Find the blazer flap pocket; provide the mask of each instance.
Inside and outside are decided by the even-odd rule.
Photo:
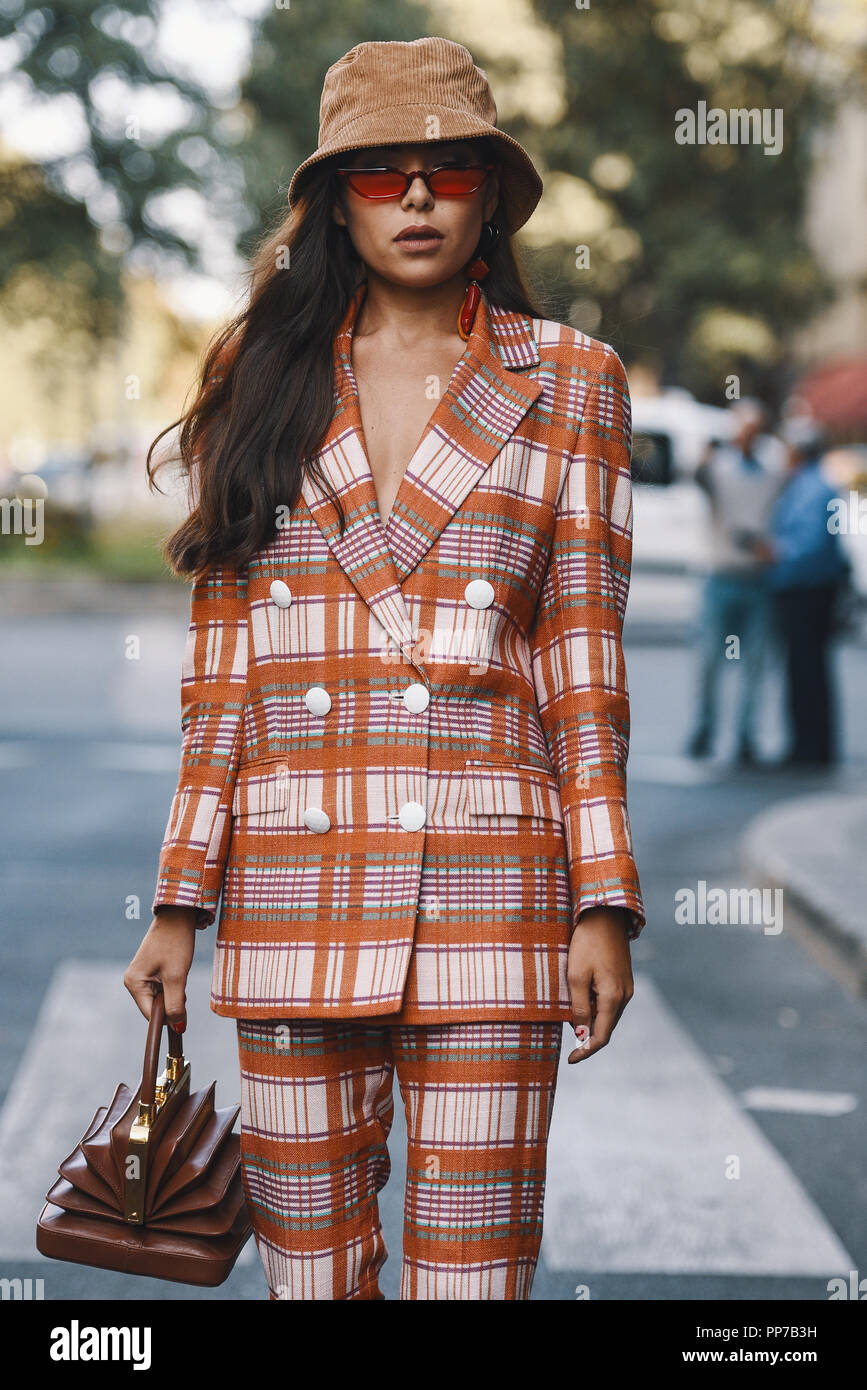
[[[233,816],[257,815],[287,809],[290,801],[289,761],[279,759],[252,763],[239,769],[236,779],[232,809]]]
[[[536,765],[472,759],[466,761],[465,772],[468,794],[468,810],[471,815],[490,815],[531,816],[563,822],[558,780],[552,773]]]

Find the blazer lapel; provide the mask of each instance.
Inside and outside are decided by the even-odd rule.
[[[302,481],[302,496],[337,561],[404,658],[412,661],[415,641],[395,566],[387,543],[365,447],[359,401],[354,379],[346,370],[349,359],[352,328],[367,286],[364,282],[353,295],[334,340],[334,406],[331,421],[316,455],[319,468],[340,498],[345,517],[345,528],[341,536],[337,509],[306,469]]]
[[[317,453],[319,467],[340,497],[347,523],[341,537],[337,511],[307,470],[302,481],[302,495],[336,560],[404,657],[420,666],[413,654],[415,640],[400,584],[415,568],[511,436],[542,390],[541,382],[522,376],[520,370],[539,364],[538,348],[527,317],[489,305],[483,295],[465,351],[433,412],[403,476],[386,527],[382,523],[365,444],[357,389],[351,363],[351,339],[355,320],[366,290],[364,282],[354,293],[334,340],[335,389],[333,418]]]
[[[478,307],[466,349],[432,415],[403,476],[385,530],[389,547],[402,580],[411,574],[511,437],[541,391],[543,384],[512,369],[539,365],[538,348],[527,317],[491,306],[483,297]]]

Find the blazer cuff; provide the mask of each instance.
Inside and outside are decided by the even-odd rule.
[[[181,866],[167,864],[160,867],[152,908],[153,914],[159,906],[177,906],[197,909],[196,929],[204,929],[212,925],[216,917],[221,890],[222,872],[212,873],[207,869],[198,872],[187,862]]]
[[[574,903],[572,932],[580,926],[579,917],[584,911],[597,906],[607,906],[627,909],[629,917],[628,936],[631,941],[637,939],[646,924],[646,914],[641,894],[634,876],[634,865],[628,860],[620,866],[608,862],[600,865],[600,877],[594,882],[591,876],[583,878],[581,895]]]

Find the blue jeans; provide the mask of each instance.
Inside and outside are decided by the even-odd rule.
[[[764,665],[764,654],[770,632],[770,603],[767,589],[762,579],[753,575],[711,574],[705,579],[698,637],[699,671],[699,697],[697,721],[694,736],[712,739],[716,728],[721,667],[727,660],[726,651],[731,637],[736,636],[740,642],[738,663],[740,677],[736,719],[736,736],[739,745],[752,743],[757,697]]]

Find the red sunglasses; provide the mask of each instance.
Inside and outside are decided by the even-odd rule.
[[[366,199],[394,199],[403,197],[416,177],[421,177],[432,195],[451,197],[467,196],[477,191],[483,184],[494,167],[493,162],[483,165],[444,165],[427,172],[420,170],[405,172],[393,166],[385,166],[362,168],[341,168],[337,171],[355,192]]]

